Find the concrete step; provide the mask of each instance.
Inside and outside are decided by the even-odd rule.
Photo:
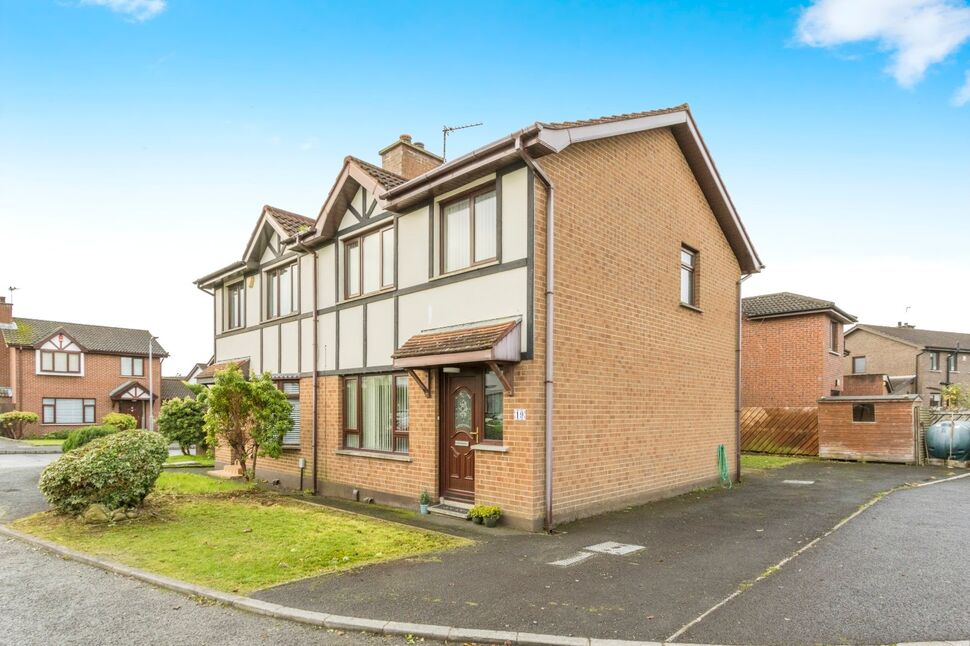
[[[471,506],[456,502],[443,500],[441,503],[429,507],[429,512],[435,514],[447,516],[461,519],[465,519]]]

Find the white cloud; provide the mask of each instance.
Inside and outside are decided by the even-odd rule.
[[[902,87],[911,87],[921,80],[929,67],[942,61],[962,47],[970,38],[970,7],[962,0],[815,0],[802,13],[797,28],[797,38],[801,43],[815,47],[830,47],[862,41],[876,41],[882,49],[892,52],[892,58],[887,70]]]
[[[965,79],[964,83],[956,92],[953,97],[952,101],[955,106],[961,107],[970,103],[970,71],[965,72]]]
[[[166,0],[80,0],[80,5],[86,5],[107,7],[114,12],[124,14],[133,21],[142,22],[149,20],[153,18],[164,11],[167,5]]]

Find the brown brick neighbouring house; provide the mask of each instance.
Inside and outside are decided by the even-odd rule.
[[[153,341],[151,366],[153,383],[157,393],[149,394],[149,343],[152,336],[147,330],[142,330],[13,317],[11,304],[0,300],[0,370],[0,394],[9,393],[8,405],[18,410],[35,412],[41,421],[26,430],[28,435],[38,436],[54,430],[75,428],[98,423],[108,412],[124,412],[134,415],[142,427],[148,424],[149,400],[154,401],[157,418],[161,382],[161,362],[168,355],[157,341]]]

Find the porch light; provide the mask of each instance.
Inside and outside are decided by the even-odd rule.
[[[461,368],[460,367],[456,367],[448,366],[450,367],[446,367],[442,368],[442,371],[447,374],[457,374],[461,372]]]

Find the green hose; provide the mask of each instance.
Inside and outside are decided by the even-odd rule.
[[[725,446],[722,444],[718,446],[717,452],[718,468],[722,487],[726,484],[728,488],[732,488],[733,484],[730,477],[726,456]]]

